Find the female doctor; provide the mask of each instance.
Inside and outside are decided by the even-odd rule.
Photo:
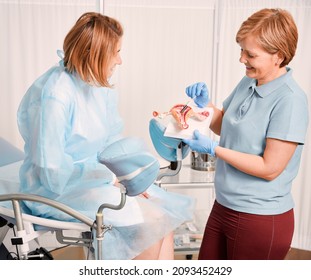
[[[210,127],[221,138],[219,143],[195,131],[193,138],[183,140],[192,149],[201,153],[207,153],[217,157],[215,180],[216,199],[207,223],[199,256],[200,259],[284,259],[290,247],[294,228],[294,204],[291,194],[292,182],[297,175],[308,123],[308,108],[306,95],[293,78],[291,69],[286,67],[295,55],[298,37],[297,27],[292,17],[287,11],[279,9],[264,9],[255,13],[243,22],[236,36],[236,40],[241,48],[240,61],[245,67],[246,75],[223,103],[223,109],[220,110],[210,103],[215,112]],[[193,98],[199,106],[204,107],[209,101],[207,86],[203,83],[197,83],[186,88],[187,95]]]
[[[21,192],[41,195],[63,203],[88,216],[94,218],[98,208],[102,203],[118,204],[120,199],[120,190],[115,185],[115,174],[104,165],[98,162],[98,153],[107,150],[113,158],[114,145],[125,140],[121,134],[123,123],[118,113],[117,104],[118,94],[110,87],[109,80],[117,66],[122,63],[120,54],[123,30],[119,22],[114,19],[97,13],[90,12],[82,15],[77,21],[65,38],[63,46],[64,53],[59,53],[61,57],[59,65],[52,67],[32,84],[23,98],[18,110],[18,126],[25,143],[24,149],[26,157],[20,170]],[[104,209],[105,223],[113,225],[112,230],[106,232],[103,242],[104,259],[174,259],[172,231],[186,220],[191,219],[193,202],[187,197],[169,193],[152,184],[143,195],[128,197],[124,208],[119,211]],[[27,206],[35,215],[68,221],[69,217],[47,206],[27,202]],[[125,154],[120,156],[118,160],[120,164],[127,164],[130,152],[131,146],[125,142],[121,149],[125,149]]]

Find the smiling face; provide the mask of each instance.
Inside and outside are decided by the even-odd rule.
[[[284,66],[280,68],[280,64],[282,60],[277,53],[271,54],[265,51],[257,42],[255,36],[247,36],[244,40],[240,41],[241,53],[240,62],[246,65],[246,75],[250,78],[256,79],[258,86],[269,82],[273,80],[287,72]]]

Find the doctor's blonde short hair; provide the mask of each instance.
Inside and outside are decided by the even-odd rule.
[[[123,29],[120,23],[114,19],[96,12],[89,12],[82,15],[77,21],[65,38],[63,46],[64,54],[64,65],[69,72],[72,73],[76,72],[84,82],[94,85],[106,87],[110,87],[108,80],[108,71],[109,63],[115,52],[119,41],[123,35]]]
[[[243,22],[236,36],[236,42],[239,43],[248,36],[254,36],[261,47],[267,52],[271,54],[278,53],[283,60],[279,67],[287,66],[294,56],[296,51],[298,40],[298,31],[294,19],[288,11],[280,9],[263,9],[250,16],[247,20]]]

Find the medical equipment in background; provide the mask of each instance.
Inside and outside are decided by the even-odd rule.
[[[216,157],[214,157],[208,154],[205,154],[199,153],[195,151],[191,151],[191,164],[190,166],[193,170],[205,172],[206,176],[206,182],[214,182],[215,175],[216,161]]]
[[[114,205],[105,203],[100,206],[96,214],[94,212],[95,220],[89,218],[64,204],[41,196],[28,194],[16,193],[0,194],[0,201],[11,201],[13,208],[0,206],[0,214],[3,220],[0,225],[4,224],[0,229],[0,246],[5,250],[2,243],[8,230],[8,225],[15,225],[16,229],[16,236],[11,238],[12,245],[16,245],[18,249],[18,259],[26,260],[29,259],[51,259],[43,248],[36,249],[34,252],[30,252],[29,242],[48,232],[56,232],[56,238],[60,243],[70,245],[90,247],[92,242],[89,238],[71,237],[62,235],[64,230],[77,230],[83,232],[94,229],[96,230],[97,252],[97,259],[103,259],[102,243],[105,232],[113,227],[109,225],[105,225],[103,211],[106,208],[117,210],[122,209],[126,201],[126,195],[134,196],[145,191],[157,178],[160,167],[158,161],[146,150],[141,142],[135,138],[124,138],[119,141],[115,142],[102,152],[98,154],[98,161],[106,165],[117,177],[120,184],[120,204]],[[80,222],[68,222],[49,219],[31,215],[23,206],[23,201],[32,201],[48,205],[66,213]],[[0,138],[0,166],[4,166],[23,160],[23,153],[5,140]]]
[[[208,154],[204,154],[193,151],[191,153],[191,168],[195,170],[202,171],[207,171],[214,172],[215,170],[216,158]]]

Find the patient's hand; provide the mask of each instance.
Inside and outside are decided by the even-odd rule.
[[[146,191],[140,194],[138,195],[143,198],[149,199],[150,196]],[[116,179],[114,183],[114,186],[118,188],[120,188],[120,184],[118,179]]]
[[[120,184],[118,179],[116,177],[114,184],[113,185],[119,188],[121,187],[119,186]]]
[[[149,199],[150,195],[146,192],[144,192],[139,195],[140,196],[144,198]]]

